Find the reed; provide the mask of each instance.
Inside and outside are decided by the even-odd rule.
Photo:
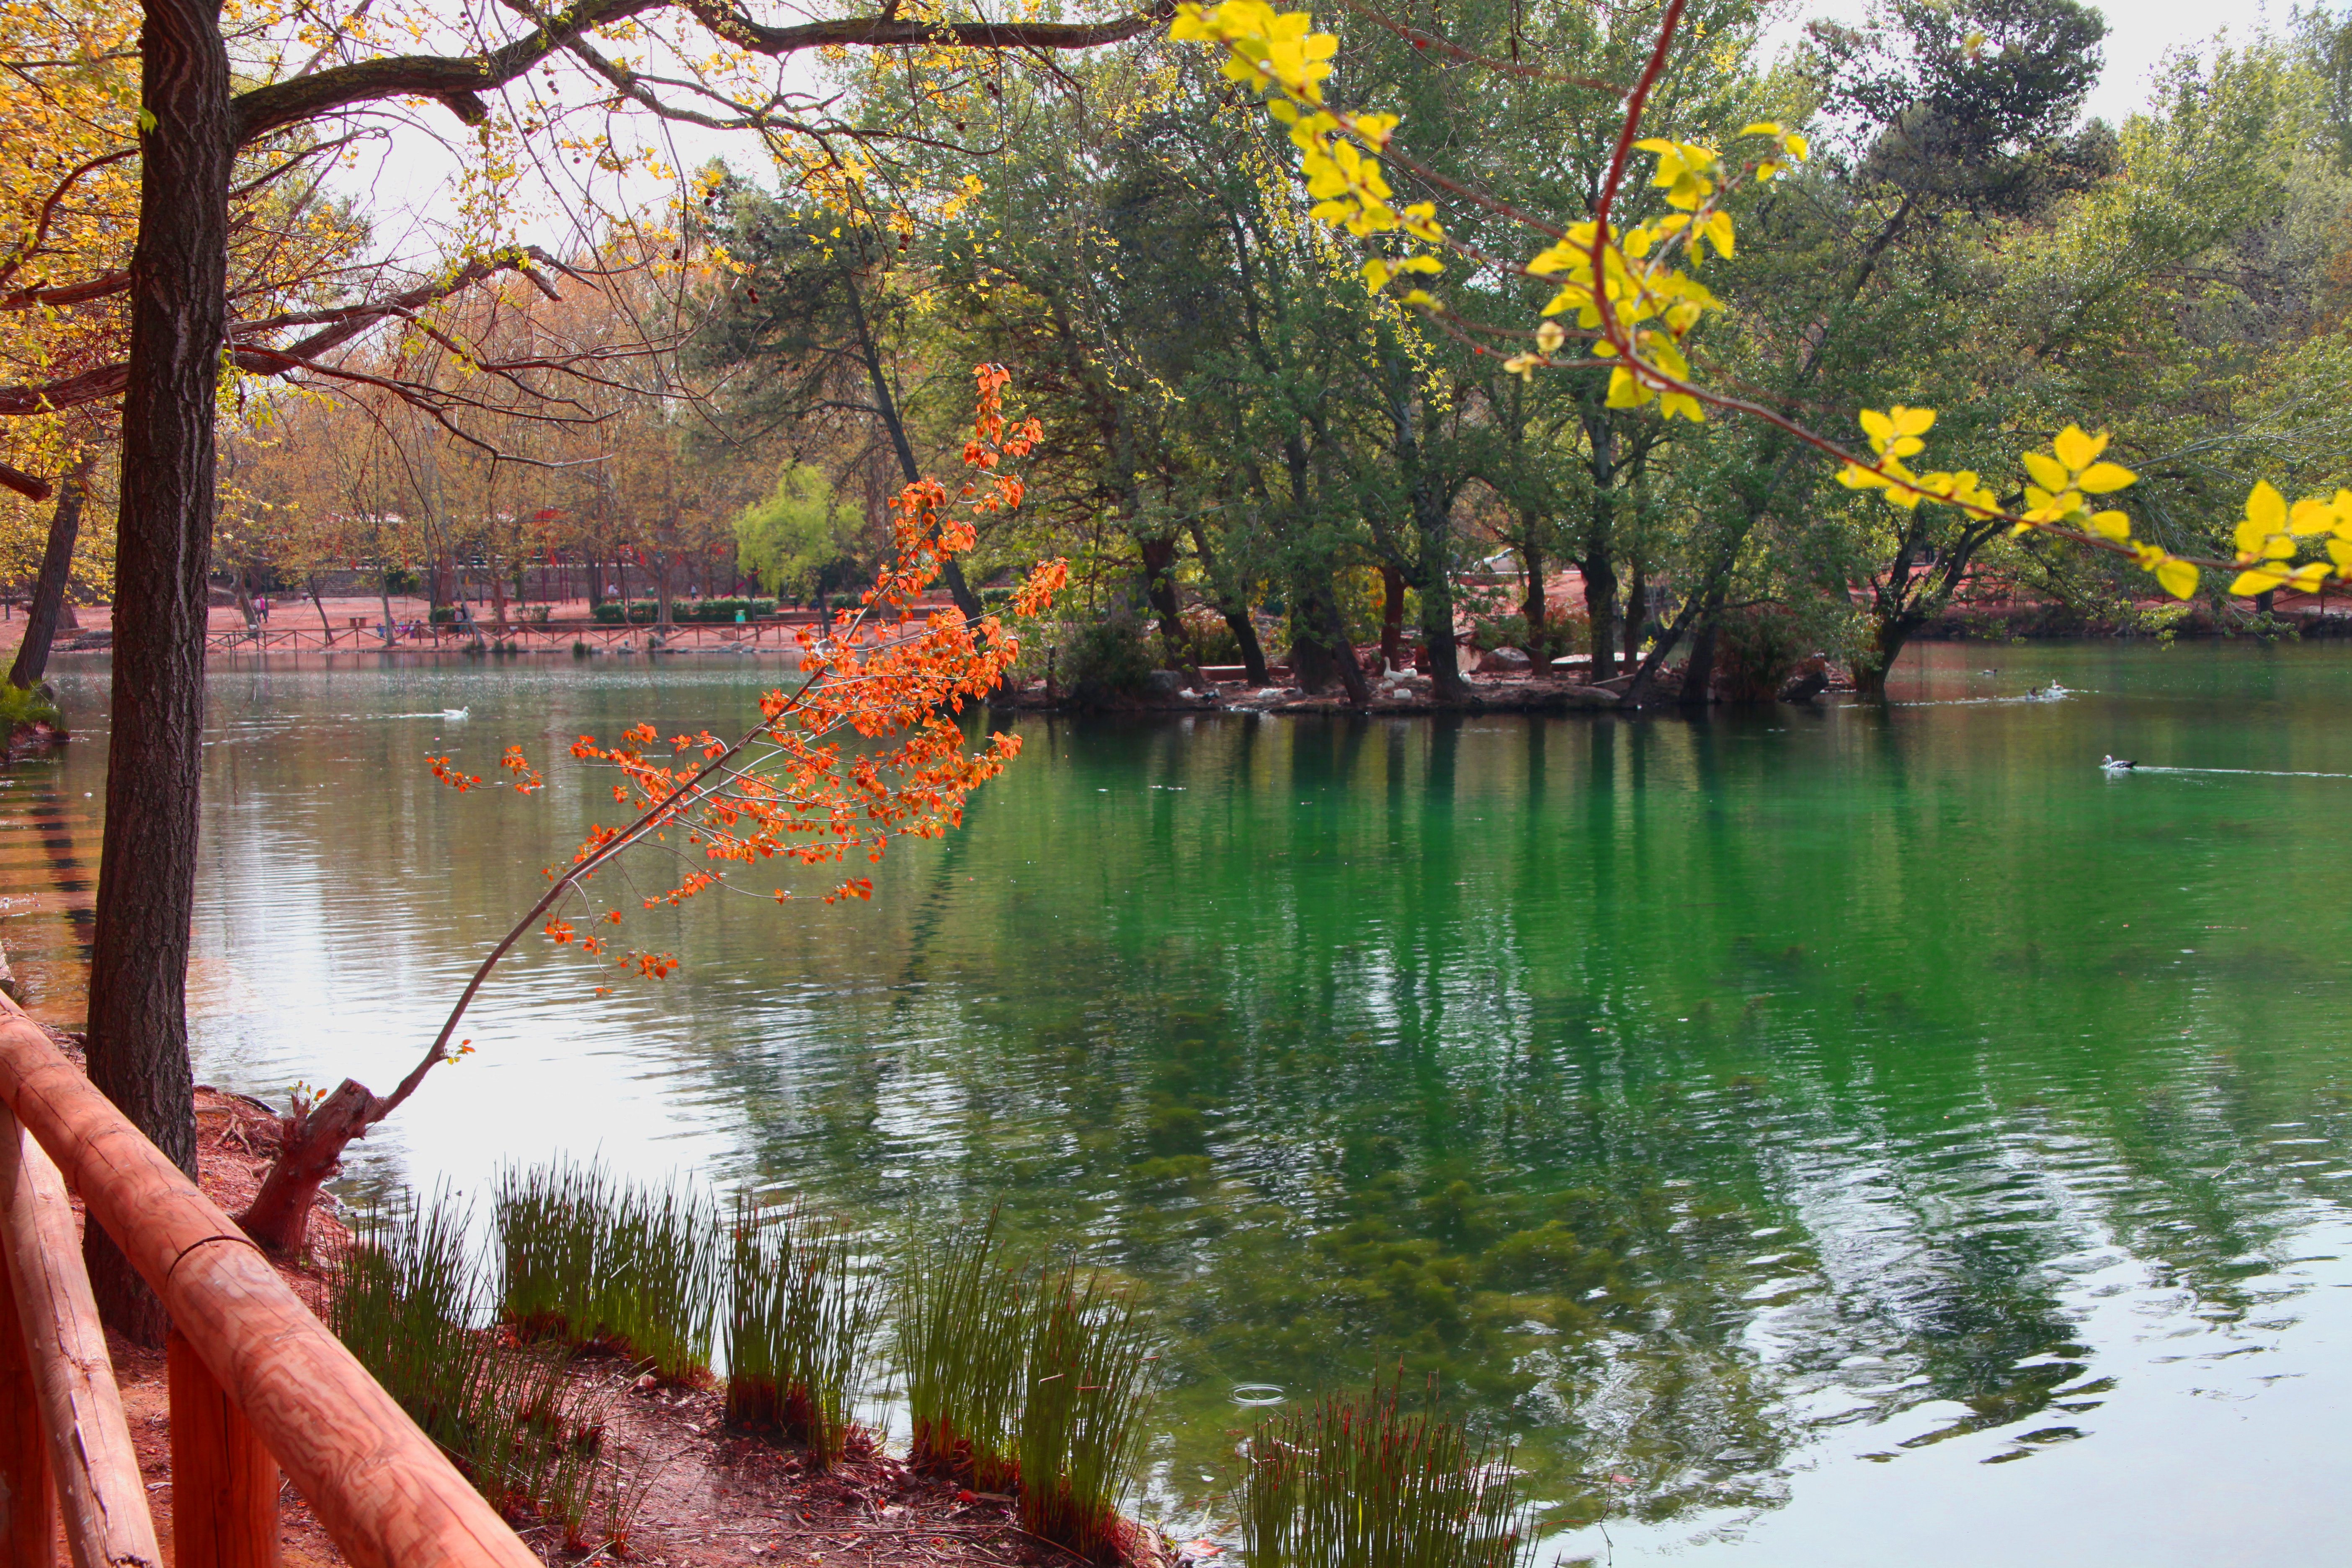
[[[1158,1363],[1147,1327],[1131,1291],[1108,1285],[1097,1271],[1079,1272],[1074,1264],[1042,1271],[1034,1300],[1024,1401],[1015,1447],[1020,1483],[1019,1513],[1024,1529],[1084,1558],[1106,1563],[1121,1562],[1127,1543],[1121,1506],[1133,1484],[1144,1433],[1143,1422],[1156,1392]]]
[[[829,1467],[846,1452],[856,1430],[855,1400],[864,1385],[883,1303],[880,1274],[859,1268],[849,1231],[793,1209],[772,1218],[747,1198],[738,1200],[729,1271],[727,1420],[731,1426],[775,1431],[803,1443],[814,1467]]]
[[[601,1165],[560,1160],[536,1167],[509,1166],[499,1173],[493,1193],[492,1215],[502,1267],[500,1315],[524,1342],[551,1338],[583,1342],[595,1336],[597,1281],[616,1202],[615,1185]]]
[[[1416,1415],[1402,1409],[1400,1377],[1360,1401],[1336,1395],[1261,1423],[1249,1442],[1239,1494],[1243,1542],[1251,1568],[1520,1568],[1532,1545],[1507,1446],[1493,1447],[1429,1410]]]
[[[467,1212],[444,1190],[428,1204],[415,1198],[363,1213],[333,1277],[329,1318],[334,1332],[431,1439],[454,1455],[467,1451],[475,1389],[491,1355],[488,1342],[471,1327],[481,1307],[478,1276],[466,1245]]]
[[[690,1185],[676,1182],[656,1186],[617,1182],[599,1164],[559,1160],[541,1166],[510,1168],[500,1173],[492,1204],[502,1266],[499,1313],[522,1341],[553,1339],[642,1360],[665,1381],[693,1382],[707,1376],[716,1330],[720,1279],[720,1225],[715,1202]]]
[[[489,1290],[466,1243],[467,1212],[444,1191],[428,1204],[415,1199],[365,1215],[331,1283],[330,1324],[359,1360],[497,1510],[511,1515],[534,1515],[561,1531],[566,1543],[584,1549],[601,1496],[606,1513],[632,1481],[601,1454],[611,1394],[593,1394],[571,1375],[577,1352],[554,1343],[502,1351],[492,1335],[472,1326],[485,1316]]]
[[[1034,1295],[1024,1273],[1007,1266],[999,1249],[996,1215],[983,1227],[912,1241],[906,1250],[894,1300],[894,1360],[904,1383],[911,1426],[910,1463],[937,1473],[968,1476],[980,1489],[1007,1491],[1019,1475],[1013,1447],[1029,1352]]]
[[[648,1363],[655,1375],[671,1383],[706,1380],[715,1339],[721,1277],[722,1226],[715,1200],[689,1184],[674,1181],[656,1186],[628,1185],[622,1190],[600,1258],[598,1338],[612,1349]]]

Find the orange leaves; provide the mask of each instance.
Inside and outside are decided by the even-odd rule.
[[[519,745],[509,745],[500,758],[500,765],[514,776],[512,786],[516,792],[527,795],[545,787],[542,776],[524,757]]]
[[[483,780],[479,776],[467,774],[451,765],[447,756],[427,757],[433,776],[462,794],[482,784]]]
[[[830,625],[802,628],[796,684],[761,693],[757,724],[733,742],[707,731],[663,736],[650,722],[629,728],[610,747],[583,733],[569,747],[573,759],[612,770],[614,799],[633,814],[623,827],[592,826],[541,909],[549,939],[656,980],[678,967],[669,952],[607,951],[606,940],[551,915],[558,896],[582,897],[599,871],[640,847],[680,862],[674,886],[634,894],[641,909],[673,908],[710,890],[731,890],[730,870],[779,859],[800,867],[840,866],[855,856],[879,863],[893,838],[936,838],[962,823],[968,794],[994,777],[1021,752],[1017,737],[997,734],[974,746],[954,715],[998,687],[1013,667],[1020,647],[1000,621],[919,605],[947,563],[975,544],[974,518],[1019,506],[1024,488],[1003,463],[1030,454],[1043,436],[1037,420],[1007,421],[1002,401],[1011,376],[999,365],[975,370],[978,406],[966,457],[976,480],[960,501],[934,479],[910,482],[891,501],[892,553],[854,610],[844,609]],[[1066,561],[1039,562],[1013,595],[1013,609],[1024,618],[1045,615],[1070,578]],[[845,877],[823,896],[826,904],[874,897],[870,877]],[[543,783],[512,746],[500,762],[526,794]],[[435,773],[462,790],[478,783],[439,760]],[[622,922],[620,909],[593,910],[605,926]]]

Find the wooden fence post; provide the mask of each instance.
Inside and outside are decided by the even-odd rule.
[[[278,1465],[188,1342],[175,1330],[166,1339],[166,1369],[171,1423],[174,1559],[176,1568],[268,1568],[277,1561],[280,1475]]]
[[[0,1568],[55,1568],[57,1510],[47,1449],[39,1417],[39,1401],[12,1288],[5,1266],[0,1266]]]
[[[0,1242],[13,1291],[68,1547],[76,1568],[162,1568],[143,1483],[81,1255],[78,1229],[63,1179],[50,1159],[5,1107],[0,1107]]]

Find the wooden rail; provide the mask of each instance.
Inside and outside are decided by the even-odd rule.
[[[31,1390],[46,1441],[26,1444],[18,1396],[0,1405],[0,1538],[9,1568],[51,1564],[47,1496],[63,1496],[75,1568],[131,1568],[159,1563],[135,1461],[111,1459],[105,1398],[121,1419],[102,1336],[67,1342],[37,1324],[63,1315],[76,1334],[96,1332],[82,1268],[61,1185],[45,1197],[39,1171],[50,1162],[163,1300],[174,1326],[166,1364],[173,1434],[174,1553],[177,1568],[263,1568],[276,1559],[278,1467],[309,1502],[333,1541],[357,1568],[538,1568],[538,1560],[293,1291],[232,1221],[119,1112],[16,1006],[0,997],[0,1102],[14,1115],[0,1131],[0,1197],[4,1195],[10,1310],[0,1315],[18,1360],[0,1352],[0,1397]],[[78,1524],[71,1465],[81,1466],[100,1516]],[[45,1450],[55,1479],[38,1473]],[[21,1283],[33,1270],[50,1286]],[[52,1384],[73,1394],[60,1405]]]

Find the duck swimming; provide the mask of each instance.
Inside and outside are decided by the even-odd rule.
[[[2135,770],[2137,765],[2135,761],[2117,758],[2110,754],[2103,757],[2101,767],[2104,772],[2114,773]]]

